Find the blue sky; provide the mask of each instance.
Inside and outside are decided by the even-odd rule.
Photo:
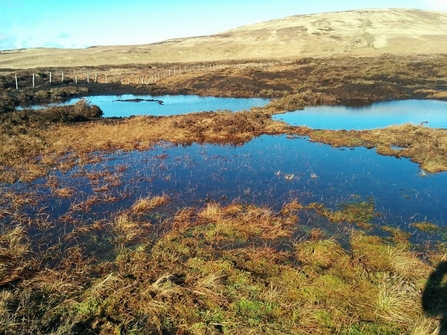
[[[118,45],[151,43],[173,38],[206,35],[216,33],[243,25],[287,16],[367,8],[410,8],[447,11],[447,0],[400,0],[396,1],[372,0],[353,1],[315,0],[190,0],[186,1],[174,0],[38,0],[0,0],[0,50],[36,47],[53,47],[80,48],[97,45]]]

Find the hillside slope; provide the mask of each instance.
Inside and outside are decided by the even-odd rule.
[[[353,55],[372,56],[385,53],[400,54],[420,54],[447,53],[447,12],[441,12],[406,9],[366,9],[353,11],[292,16],[245,26],[214,35],[169,40],[152,44],[132,46],[105,46],[82,49],[31,49],[7,51],[0,52],[0,68],[24,68],[58,66],[117,65],[135,63],[144,64],[158,62],[189,62],[255,59],[282,59],[349,54]]]

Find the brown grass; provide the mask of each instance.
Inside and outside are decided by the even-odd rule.
[[[285,133],[310,136],[311,140],[338,146],[355,146],[376,147],[379,154],[406,157],[419,164],[427,172],[447,171],[447,131],[443,129],[434,129],[412,125],[394,126],[378,130],[364,131],[344,131],[312,130],[305,128],[288,126],[280,122],[273,122],[268,113],[258,110],[249,112],[231,113],[233,112],[201,113],[170,117],[138,117],[115,122],[97,122],[80,125],[61,125],[23,135],[10,137],[0,145],[2,166],[0,170],[1,180],[9,182],[18,179],[28,181],[45,174],[54,167],[65,171],[78,162],[89,162],[94,152],[102,151],[127,150],[145,150],[162,140],[182,144],[198,142],[241,144],[261,134],[278,134]],[[393,146],[402,147],[397,151]],[[67,158],[61,162],[62,156]]]
[[[54,221],[40,217],[34,220],[23,214],[22,208],[35,203],[35,195],[0,191],[0,219],[7,218],[12,223],[0,233],[0,332],[13,334],[34,333],[149,333],[229,333],[305,334],[434,333],[438,321],[425,316],[420,303],[425,283],[434,266],[443,261],[447,252],[443,242],[413,250],[406,234],[392,229],[385,230],[392,236],[383,238],[352,230],[343,245],[334,237],[326,237],[322,230],[314,229],[309,233],[310,240],[296,238],[300,233],[299,212],[307,209],[297,202],[286,204],[278,214],[272,209],[234,203],[228,206],[211,203],[202,208],[183,209],[161,224],[153,225],[145,221],[145,214],[169,201],[167,196],[144,197],[109,220],[90,222],[77,219],[99,202],[106,202],[109,186],[121,182],[118,173],[126,169],[125,164],[112,172],[103,171],[86,175],[95,191],[88,199],[74,200],[68,213]],[[79,124],[28,122],[25,115],[9,114],[0,134],[0,181],[31,180],[53,169],[67,171],[70,167],[100,161],[103,153],[119,150],[145,150],[162,140],[177,144],[208,143],[241,144],[261,134],[309,135],[312,140],[339,146],[357,146],[376,147],[380,154],[410,157],[428,171],[447,171],[445,130],[406,125],[370,131],[315,131],[271,121],[271,114],[308,105],[325,103],[368,102],[390,98],[429,97],[442,89],[446,58],[440,56],[427,59],[418,56],[406,58],[383,57],[376,59],[303,59],[293,63],[283,63],[270,70],[246,69],[226,70],[225,76],[198,74],[165,80],[159,92],[178,92],[183,89],[190,93],[250,96],[271,96],[282,97],[269,106],[239,113],[224,112],[202,113],[169,117],[137,117],[120,120],[100,120]],[[317,203],[311,207],[334,222],[368,224],[375,214],[373,202],[344,204],[332,211]],[[47,187],[60,197],[70,197],[74,190],[64,186],[55,178],[48,178]]]
[[[33,268],[36,264],[32,261],[30,261],[29,256],[32,252],[31,248],[31,244],[27,236],[25,227],[18,226],[9,230],[5,227],[1,227],[0,236],[0,287],[18,280],[22,279],[33,272]]]
[[[131,206],[131,211],[136,214],[141,214],[145,212],[160,206],[167,204],[170,200],[170,198],[165,194],[161,196],[148,197],[139,199]]]
[[[46,113],[16,112],[2,114],[0,157],[0,179],[9,182],[20,180],[28,181],[45,174],[52,167],[66,171],[76,162],[87,162],[93,158],[96,151],[133,150],[144,150],[163,140],[181,144],[200,142],[240,144],[262,134],[288,134],[309,135],[313,140],[337,146],[357,146],[376,147],[380,154],[409,157],[428,171],[445,171],[445,131],[407,125],[372,131],[315,131],[305,128],[287,126],[270,118],[272,114],[319,104],[365,104],[389,99],[428,98],[445,91],[444,79],[447,75],[447,58],[443,56],[424,57],[419,55],[400,57],[388,55],[374,58],[354,57],[314,59],[308,58],[300,59],[295,62],[282,62],[270,67],[225,68],[210,72],[197,71],[170,77],[154,86],[144,86],[145,92],[155,94],[189,94],[250,97],[259,96],[279,98],[264,108],[253,108],[250,112],[234,113],[229,112],[203,113],[165,117],[138,117],[122,120],[106,120],[77,124],[61,124],[61,119],[36,117]],[[93,88],[99,93],[121,91],[123,87],[95,84]],[[16,91],[7,89],[3,92],[12,99],[21,99]],[[403,150],[394,150],[391,146],[401,146]],[[140,71],[143,67],[136,65],[132,67]],[[135,85],[130,85],[127,89],[138,89]]]
[[[294,239],[300,229],[298,218],[300,211],[306,210],[297,201],[286,204],[279,213],[266,208],[234,203],[225,207],[211,203],[202,208],[181,209],[174,217],[155,227],[140,219],[131,217],[132,207],[118,214],[110,221],[83,227],[81,223],[70,233],[62,233],[62,242],[79,241],[70,246],[58,244],[50,248],[42,248],[37,255],[30,252],[30,242],[24,229],[19,227],[3,232],[0,239],[0,257],[9,257],[7,267],[2,266],[1,278],[6,278],[0,298],[0,330],[12,334],[48,332],[56,334],[89,332],[106,333],[191,333],[229,334],[252,333],[286,334],[293,333],[414,333],[429,334],[435,330],[437,321],[424,316],[420,302],[422,291],[432,268],[421,259],[422,248],[415,252],[396,230],[393,235],[402,237],[396,242],[356,231],[349,232],[348,246],[342,247],[334,236],[327,238],[320,232],[314,231],[310,240]],[[105,258],[96,258],[81,240],[91,235],[104,236],[109,245]],[[442,259],[444,248],[430,249],[425,258]],[[103,250],[99,239],[95,247]],[[30,273],[25,266],[34,265]],[[12,279],[14,286],[8,286]]]

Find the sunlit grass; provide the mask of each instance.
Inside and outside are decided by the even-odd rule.
[[[142,198],[138,199],[131,207],[132,212],[136,214],[141,214],[145,212],[160,206],[167,204],[170,200],[168,196],[164,194],[165,195]]]
[[[0,227],[0,287],[20,279],[33,271],[34,262],[28,258],[32,254],[31,243],[29,240],[25,227],[17,226],[13,228]]]
[[[96,229],[109,236],[113,251],[105,260],[90,258],[82,246],[67,248],[63,255],[50,251],[55,263],[52,269],[36,267],[32,276],[22,278],[20,270],[29,255],[29,242],[22,227],[4,233],[1,244],[14,250],[17,261],[8,273],[19,273],[14,289],[10,288],[0,295],[0,329],[9,329],[11,334],[49,330],[54,333],[92,331],[96,332],[139,331],[146,333],[166,332],[255,333],[356,333],[375,332],[427,334],[434,331],[437,321],[425,317],[420,305],[421,293],[432,269],[401,239],[396,244],[389,240],[355,231],[350,232],[349,247],[342,247],[335,238],[315,232],[310,240],[297,240],[292,244],[288,242],[301,229],[296,214],[305,208],[293,201],[277,213],[267,208],[235,204],[223,207],[213,202],[201,208],[184,209],[156,228],[130,217],[133,210],[118,214],[109,224],[95,223],[91,230],[77,231],[79,241]],[[26,304],[27,308],[10,310],[11,304]],[[19,324],[12,320],[28,320]]]
[[[413,248],[409,241],[410,235],[394,228],[383,227],[386,237],[371,236],[362,231],[350,230],[341,236],[329,236],[319,228],[309,229],[313,223],[311,219],[304,225],[298,220],[302,211],[313,210],[341,227],[371,228],[377,214],[373,200],[344,203],[332,210],[320,204],[304,206],[296,200],[284,205],[280,211],[235,202],[227,206],[207,201],[207,205],[181,209],[173,216],[155,224],[146,220],[156,207],[166,205],[171,199],[166,195],[141,197],[117,213],[106,203],[127,197],[126,191],[113,195],[113,188],[127,183],[120,175],[133,163],[127,162],[112,170],[83,171],[93,193],[81,198],[74,187],[66,186],[63,175],[73,167],[99,163],[104,152],[147,150],[164,140],[174,144],[209,143],[240,144],[262,134],[282,134],[308,136],[313,140],[337,146],[363,146],[376,149],[380,154],[411,158],[427,172],[446,171],[446,130],[409,125],[396,126],[370,131],[330,131],[288,126],[271,120],[271,114],[312,104],[338,103],[352,93],[343,86],[326,87],[310,84],[320,80],[315,71],[328,78],[335,78],[334,67],[321,69],[304,61],[298,64],[280,65],[280,69],[298,73],[307,67],[309,82],[301,83],[292,75],[288,80],[269,72],[264,91],[265,95],[282,97],[264,108],[238,113],[224,111],[168,117],[136,117],[119,120],[97,120],[80,124],[28,121],[26,115],[10,114],[0,126],[0,180],[4,182],[31,181],[52,171],[62,172],[59,179],[49,175],[45,187],[69,208],[65,215],[51,219],[50,208],[36,208],[36,194],[1,190],[0,219],[8,221],[0,230],[0,334],[67,334],[74,333],[121,334],[407,334],[435,334],[439,320],[426,317],[421,306],[421,296],[430,273],[447,255],[442,229],[426,222],[414,223],[413,228],[441,236],[440,241]],[[206,81],[202,93],[251,95],[259,93],[242,88],[225,91],[212,87]],[[365,79],[352,87],[362,99],[373,94]],[[262,71],[230,70],[225,75],[246,79]],[[101,204],[108,212],[106,217],[96,221],[86,217]],[[191,85],[173,81],[165,84],[194,87],[197,76],[183,76]],[[279,170],[275,175],[294,184],[300,174],[282,174]],[[398,63],[390,67],[387,60],[380,64],[385,79],[387,70],[406,65]],[[294,87],[300,93],[284,91],[279,87]],[[400,92],[383,90],[389,96],[399,97]],[[349,65],[358,66],[362,62],[352,59]],[[36,217],[27,215],[30,208],[37,212]],[[430,96],[443,96],[439,92],[431,91]],[[166,174],[163,179],[174,178],[174,174]],[[317,179],[318,175],[311,171],[310,178]],[[246,188],[247,196],[255,191]]]

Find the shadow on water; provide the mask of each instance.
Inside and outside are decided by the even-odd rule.
[[[442,261],[436,268],[434,272],[430,275],[422,296],[422,305],[425,312],[430,316],[437,317],[441,317],[439,331],[439,335],[447,335],[447,283],[445,279],[447,272],[447,261]]]

